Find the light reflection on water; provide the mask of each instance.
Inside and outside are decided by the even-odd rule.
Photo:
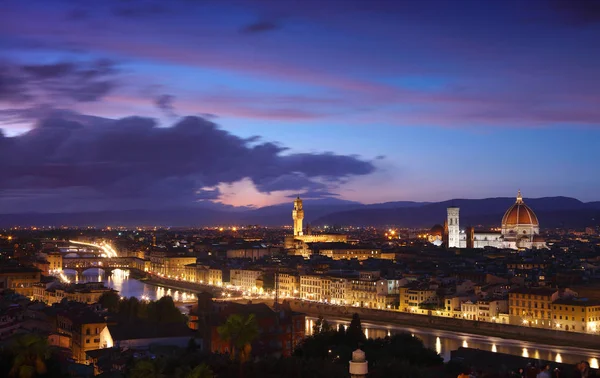
[[[78,274],[73,270],[64,270],[65,275],[70,278],[72,282],[82,283],[83,282],[102,282],[108,287],[110,287],[118,291],[120,296],[125,297],[135,297],[139,299],[153,300],[157,300],[165,296],[171,296],[175,302],[190,302],[195,300],[195,293],[185,291],[168,289],[160,286],[150,285],[136,279],[129,278],[129,271],[117,269],[113,270],[111,275],[105,276],[104,271],[94,268],[86,271],[82,274]]]
[[[363,321],[362,324],[365,334],[372,338],[383,338],[390,335],[402,332],[408,332],[422,340],[425,346],[436,351],[447,362],[450,358],[450,352],[460,347],[481,349],[498,353],[508,354],[535,359],[542,359],[559,363],[574,364],[583,360],[589,361],[591,368],[598,368],[599,364],[600,353],[594,350],[572,347],[554,347],[539,343],[535,343],[460,333],[450,332],[412,327],[407,327],[392,325],[377,325]],[[311,335],[315,318],[306,317],[306,334]],[[347,327],[351,321],[326,319],[337,327],[341,324]]]

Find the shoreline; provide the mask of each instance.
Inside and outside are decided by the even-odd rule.
[[[382,326],[391,324],[395,325],[453,332],[458,334],[483,336],[509,340],[540,343],[558,347],[580,347],[584,349],[600,350],[600,336],[562,331],[555,331],[543,329],[535,329],[512,325],[493,323],[485,323],[451,318],[435,317],[426,315],[410,314],[394,311],[349,307],[342,307],[310,302],[306,302],[296,299],[285,299],[293,310],[312,317],[322,316],[326,318],[350,320],[354,312],[358,313],[363,320]],[[228,290],[224,288],[188,282],[177,281],[161,278],[150,277],[140,281],[155,286],[162,286],[173,289],[195,292],[208,291],[219,298],[217,294]],[[273,299],[256,298],[244,301],[263,302],[272,307]],[[572,340],[577,337],[581,340]]]

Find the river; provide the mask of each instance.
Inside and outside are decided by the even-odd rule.
[[[592,368],[599,368],[599,358],[600,353],[596,350],[573,347],[553,346],[517,340],[448,331],[390,324],[386,326],[365,321],[360,321],[367,338],[380,338],[403,332],[410,333],[422,340],[425,346],[434,350],[447,362],[450,358],[450,352],[461,347],[472,348],[525,357],[533,359],[540,359],[559,363],[574,364],[583,360],[587,360]],[[347,327],[350,323],[349,319],[337,319],[325,318],[337,327],[341,324]],[[306,317],[306,334],[312,334],[312,327],[317,318],[311,317]]]
[[[516,340],[424,328],[396,325],[383,325],[363,321],[362,325],[367,337],[374,338],[380,338],[397,333],[406,332],[410,333],[421,339],[426,347],[433,349],[447,361],[450,359],[450,352],[461,347],[473,348],[514,355],[535,359],[540,359],[562,363],[573,364],[583,360],[587,360],[592,368],[599,368],[599,361],[600,353],[596,350],[573,347],[555,346]],[[140,299],[156,300],[166,295],[172,296],[176,302],[189,301],[194,297],[194,293],[147,284],[141,281],[128,277],[127,271],[114,270],[112,275],[106,276],[100,271],[90,270],[76,278],[74,271],[65,271],[66,275],[74,282],[103,282],[107,286],[119,291],[120,295],[124,297],[136,297]],[[312,334],[312,327],[317,318],[311,317],[306,318],[306,335]],[[340,324],[349,325],[349,319],[326,319],[336,326]]]

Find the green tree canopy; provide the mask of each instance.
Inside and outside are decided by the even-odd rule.
[[[231,359],[238,359],[242,362],[249,360],[251,349],[251,343],[258,337],[259,333],[258,325],[254,314],[249,314],[247,317],[240,314],[234,314],[229,316],[224,324],[218,327],[219,336],[230,344]]]

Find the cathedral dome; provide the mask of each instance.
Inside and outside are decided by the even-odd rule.
[[[519,190],[516,202],[507,210],[502,220],[502,227],[511,226],[522,226],[524,225],[539,226],[539,223],[537,217],[533,211],[524,202],[521,195],[521,193]]]
[[[444,228],[442,225],[438,224],[437,224],[433,226],[430,231],[430,234],[434,236],[443,236],[444,232]]]

